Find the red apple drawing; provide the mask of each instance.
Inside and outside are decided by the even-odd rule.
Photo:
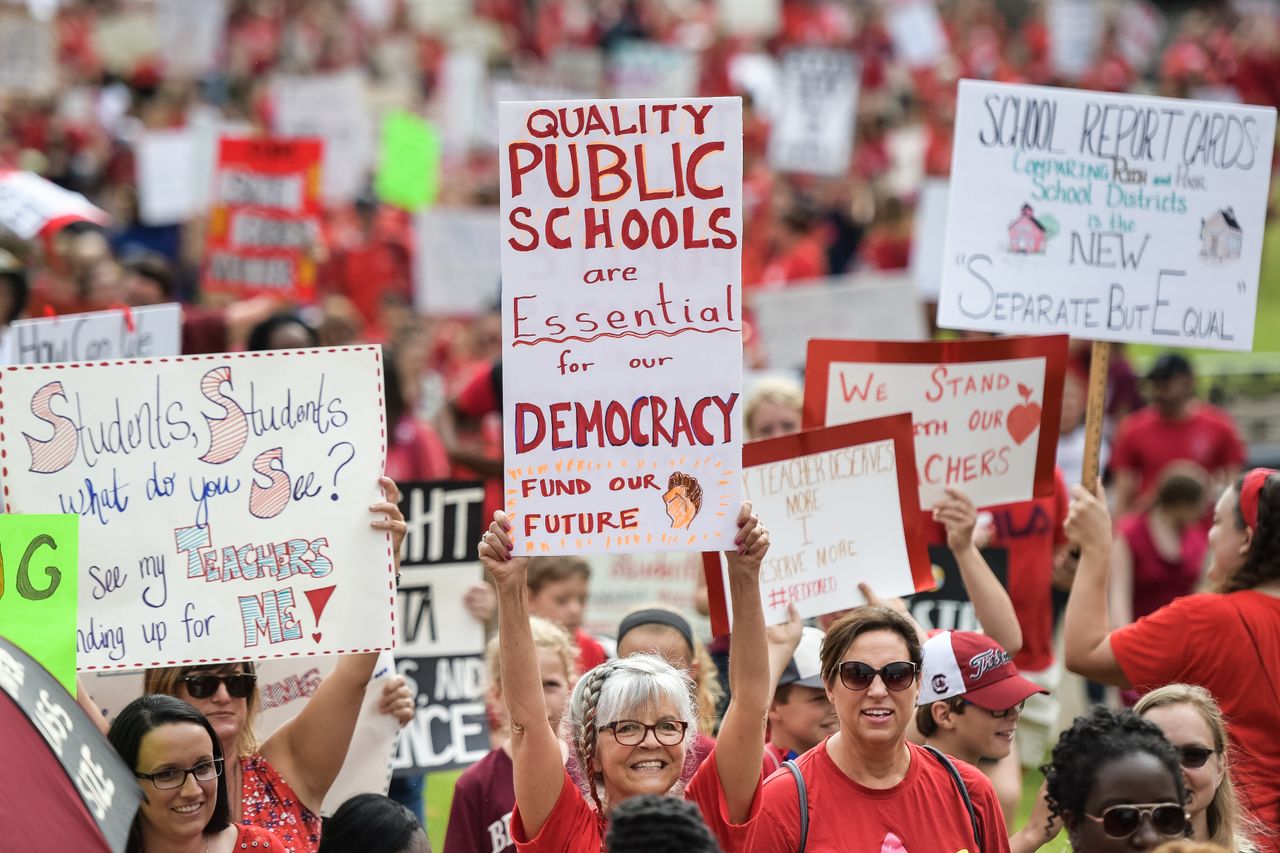
[[[1025,402],[1014,406],[1010,411],[1006,419],[1008,430],[1016,444],[1021,445],[1037,430],[1041,422],[1042,410],[1040,404],[1031,402],[1032,389],[1020,383],[1018,389]]]

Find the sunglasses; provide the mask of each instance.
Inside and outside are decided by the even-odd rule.
[[[1014,714],[1021,714],[1025,705],[1025,700],[1012,707],[1000,710],[994,710],[982,708],[967,700],[962,700],[963,704],[979,708],[989,714],[994,718],[1002,719]]]
[[[1215,754],[1215,750],[1206,747],[1196,746],[1183,746],[1178,749],[1180,756],[1180,762],[1184,768],[1194,769],[1203,767],[1211,756]]]
[[[880,676],[886,688],[893,691],[904,691],[911,687],[916,677],[916,664],[906,661],[892,662],[878,669],[860,661],[847,661],[840,664],[838,671],[840,680],[846,688],[856,691],[863,691],[871,686],[876,676]]]
[[[1085,817],[1094,822],[1102,824],[1103,831],[1111,838],[1126,838],[1132,835],[1140,828],[1145,817],[1149,817],[1156,832],[1167,837],[1181,836],[1185,834],[1188,822],[1188,816],[1183,806],[1171,803],[1159,803],[1155,804],[1124,804],[1111,806],[1103,810],[1100,816],[1085,814]]]
[[[221,685],[225,685],[228,695],[233,698],[247,698],[253,693],[256,683],[256,675],[249,673],[236,673],[228,675],[220,675],[203,673],[186,676],[182,679],[191,697],[195,699],[204,699],[213,696]]]

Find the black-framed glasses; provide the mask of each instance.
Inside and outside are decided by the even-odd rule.
[[[653,724],[646,724],[633,720],[621,720],[599,727],[599,731],[610,730],[618,744],[629,746],[640,745],[651,730],[657,740],[661,745],[672,746],[682,742],[689,724],[686,720],[666,719]]]
[[[217,692],[219,685],[225,685],[229,696],[233,698],[248,698],[253,692],[256,682],[256,674],[240,672],[228,675],[221,675],[209,673],[202,673],[187,675],[182,679],[191,697],[197,699],[209,698]]]
[[[1094,822],[1102,824],[1103,831],[1112,838],[1128,838],[1140,828],[1144,819],[1149,817],[1153,827],[1158,834],[1168,837],[1182,836],[1186,833],[1189,817],[1183,806],[1175,803],[1156,803],[1154,804],[1121,804],[1111,806],[1103,810],[1100,816],[1086,814],[1085,817]]]
[[[188,775],[192,776],[199,782],[207,782],[212,781],[222,774],[224,758],[214,758],[199,763],[193,767],[185,769],[171,768],[151,773],[134,773],[137,778],[150,780],[154,787],[158,789],[174,789],[184,786]]]
[[[1189,745],[1177,748],[1180,754],[1180,762],[1184,768],[1194,769],[1203,767],[1211,756],[1215,754],[1216,750],[1210,748],[1199,746]]]
[[[907,689],[914,683],[917,671],[914,663],[907,661],[892,662],[878,669],[860,661],[846,661],[841,663],[838,670],[840,680],[849,690],[862,691],[868,689],[878,674],[887,689],[895,691],[902,691]]]
[[[1012,714],[1021,714],[1025,706],[1025,700],[1012,707],[1000,710],[994,710],[983,708],[968,700],[962,700],[965,705],[970,705],[984,711],[993,717],[999,719],[1006,718]]]

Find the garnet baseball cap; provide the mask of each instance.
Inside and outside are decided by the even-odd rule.
[[[987,636],[976,632],[947,631],[933,636],[924,644],[921,684],[917,705],[922,705],[959,696],[984,709],[998,711],[1014,707],[1034,694],[1049,694],[1047,690],[1021,676],[1007,652]]]
[[[821,677],[820,651],[824,632],[815,627],[804,627],[802,633],[802,637],[790,662],[779,677],[778,686],[793,685],[816,688],[825,687]]]

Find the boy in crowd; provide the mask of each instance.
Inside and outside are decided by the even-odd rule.
[[[779,678],[768,715],[772,740],[765,746],[764,763],[767,774],[777,769],[787,760],[793,759],[816,746],[839,729],[839,722],[820,675],[820,650],[824,634],[817,628],[805,627],[791,660]]]
[[[530,614],[551,620],[565,628],[572,636],[577,653],[576,669],[580,677],[609,658],[602,645],[581,628],[589,592],[590,566],[584,559],[577,557],[535,557],[529,564],[527,575],[528,602]]]

